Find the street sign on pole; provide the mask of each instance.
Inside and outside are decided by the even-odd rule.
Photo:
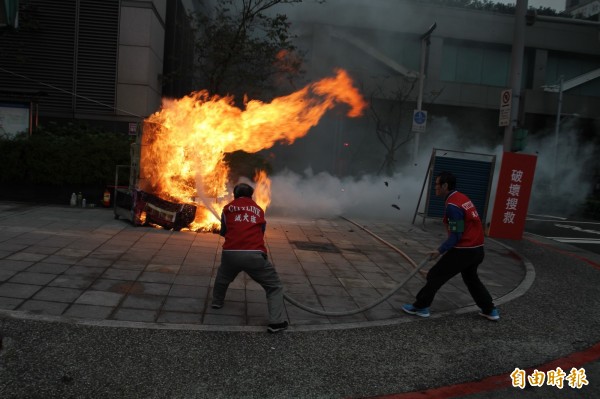
[[[416,133],[426,133],[427,111],[421,110],[420,110],[414,110],[413,115],[412,131]]]
[[[509,126],[510,122],[511,113],[512,97],[512,89],[504,89],[501,94],[501,98],[499,110],[499,126]]]

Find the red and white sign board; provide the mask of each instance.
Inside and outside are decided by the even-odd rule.
[[[496,238],[503,238],[519,240],[522,238],[535,171],[537,157],[532,155],[508,152],[504,152],[497,188],[492,217],[488,236]]]

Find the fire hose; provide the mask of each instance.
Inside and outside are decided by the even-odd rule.
[[[309,307],[299,302],[295,299],[291,297],[286,293],[284,293],[284,298],[292,304],[308,312],[324,316],[347,316],[366,311],[378,305],[392,296],[406,284],[421,268],[427,264],[431,257],[427,256],[406,278],[387,293],[375,301],[360,308],[347,311],[325,311]]]
[[[363,312],[376,306],[388,299],[398,291],[431,260],[430,255],[427,255],[418,265],[402,251],[379,237],[375,234],[351,220],[344,217],[342,218],[362,229],[406,258],[415,268],[406,278],[383,296],[371,303],[356,309],[345,311],[325,311],[309,307],[301,303],[286,293],[284,293],[284,299],[296,306],[311,313],[324,316],[348,316]]]

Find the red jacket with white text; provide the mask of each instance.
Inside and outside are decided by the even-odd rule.
[[[455,246],[457,248],[472,248],[482,246],[484,243],[484,235],[482,222],[474,205],[466,195],[457,191],[453,191],[448,196],[445,203],[446,207],[457,207],[459,211],[464,214],[464,230],[459,241]],[[446,225],[449,234],[451,233],[448,218],[445,212],[443,221]]]
[[[227,204],[223,209],[221,217],[221,230],[220,234],[226,238],[223,245],[223,250],[232,251],[260,251],[266,254],[267,250],[264,243],[264,233],[266,225],[266,221],[264,217],[264,210],[254,202],[251,198],[245,197],[240,197]]]

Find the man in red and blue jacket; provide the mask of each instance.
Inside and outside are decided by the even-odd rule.
[[[475,302],[481,309],[480,315],[490,320],[495,321],[499,320],[499,313],[494,305],[491,295],[479,278],[477,270],[484,258],[484,237],[483,226],[475,206],[466,195],[456,190],[456,178],[451,172],[442,172],[436,177],[435,186],[435,196],[445,197],[445,211],[443,221],[446,226],[448,233],[447,239],[434,251],[430,255],[431,260],[441,257],[428,273],[425,286],[419,291],[413,304],[405,304],[402,309],[407,313],[427,318],[430,314],[429,308],[437,292],[446,282],[459,273]]]
[[[221,261],[214,284],[212,306],[213,310],[223,308],[226,294],[229,285],[240,272],[244,271],[266,291],[269,319],[267,330],[271,333],[276,333],[285,330],[288,326],[288,321],[284,319],[283,286],[275,269],[268,259],[267,252],[264,241],[266,222],[263,209],[252,199],[254,189],[246,183],[240,183],[234,187],[234,200],[224,207],[221,216],[221,227],[220,234],[224,239]]]

